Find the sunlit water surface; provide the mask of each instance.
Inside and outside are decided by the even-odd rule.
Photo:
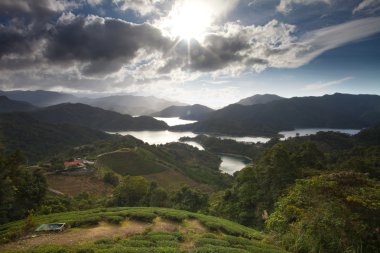
[[[153,117],[156,119],[162,121],[164,121],[167,125],[172,126],[182,125],[189,124],[197,122],[198,121],[185,120],[178,118],[180,117],[167,118],[157,117]]]

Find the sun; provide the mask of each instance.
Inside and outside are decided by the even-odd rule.
[[[176,5],[172,10],[168,17],[167,23],[167,27],[170,34],[175,37],[186,40],[194,39],[199,41],[202,40],[205,35],[210,27],[212,23],[212,11],[209,6],[205,0],[185,0]]]

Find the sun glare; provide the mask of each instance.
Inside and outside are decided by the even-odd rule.
[[[202,39],[210,26],[212,21],[212,11],[206,1],[187,0],[174,7],[169,16],[168,25],[168,30],[172,36],[187,40],[194,39],[198,40],[202,40]]]

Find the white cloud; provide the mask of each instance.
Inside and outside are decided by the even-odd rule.
[[[92,6],[100,5],[104,0],[87,0],[87,3]]]
[[[305,85],[304,90],[317,90],[322,89],[335,85],[340,84],[353,79],[353,77],[344,77],[346,78],[342,78],[342,79],[325,82],[312,83],[312,84]]]
[[[277,11],[278,11],[284,14],[287,14],[291,12],[294,4],[295,5],[297,4],[300,5],[311,5],[319,3],[324,3],[329,5],[331,4],[331,0],[281,0],[278,6],[277,7]]]
[[[380,32],[380,17],[371,17],[356,20],[337,25],[315,30],[307,33],[298,41],[297,45],[305,45],[304,50],[299,51],[294,63],[291,67],[297,67],[305,64],[328,50],[353,42],[363,39]]]
[[[128,10],[132,10],[138,13],[143,16],[154,13],[161,13],[161,10],[157,7],[161,4],[162,4],[168,0],[113,0],[113,4],[114,2],[120,9],[124,11]]]
[[[352,12],[353,14],[357,14],[355,13],[366,11],[370,13],[374,13],[375,11],[380,10],[380,0],[363,0]]]

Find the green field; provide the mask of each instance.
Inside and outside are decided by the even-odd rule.
[[[279,248],[263,242],[264,236],[261,232],[224,219],[180,210],[161,208],[137,207],[125,207],[121,208],[106,208],[54,214],[34,217],[32,226],[26,219],[6,224],[0,226],[0,235],[1,241],[0,252],[32,252],[73,253],[96,252],[194,252],[200,253],[213,252],[231,252],[244,253],[248,252],[267,253],[275,253],[286,252]],[[110,235],[80,243],[72,243],[64,245],[58,243],[54,245],[55,239],[66,236],[72,232],[83,233],[88,229],[95,229],[105,223],[116,231],[131,226],[132,222],[138,222],[139,226],[145,226],[143,231],[125,236],[116,236]],[[33,241],[37,237],[19,241],[18,240],[34,233],[34,229],[41,223],[66,222],[70,228],[61,233],[55,233],[43,236],[52,236],[47,244],[30,244],[30,248],[25,248],[29,240]],[[23,249],[12,248],[12,244],[16,244],[22,241]],[[166,224],[170,224],[174,229],[169,229],[164,226],[155,226],[160,222]],[[190,225],[195,222],[199,223],[200,228],[194,231]]]

